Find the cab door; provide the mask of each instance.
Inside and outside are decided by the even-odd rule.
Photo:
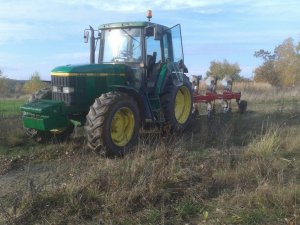
[[[184,57],[182,43],[181,28],[179,23],[171,28],[164,31],[163,38],[163,57],[168,66],[168,70],[171,71],[172,79],[174,84],[178,86],[182,85],[183,81],[184,63]]]
[[[179,62],[181,59],[183,63],[184,62],[184,58],[182,44],[181,27],[179,23],[171,28],[168,29],[164,31],[163,40],[164,59],[171,62]]]

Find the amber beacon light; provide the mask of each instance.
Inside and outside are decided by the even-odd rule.
[[[152,17],[152,10],[148,10],[147,12],[147,16],[149,23],[150,21],[150,20]]]

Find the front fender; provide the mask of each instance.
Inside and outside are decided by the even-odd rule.
[[[147,105],[147,100],[145,95],[137,90],[133,88],[128,86],[114,85],[115,90],[118,91],[126,93],[132,97],[134,98],[137,103],[140,110],[141,116],[143,120],[147,119],[151,119],[151,110],[148,104]]]

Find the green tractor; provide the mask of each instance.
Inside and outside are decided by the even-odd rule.
[[[140,128],[150,123],[157,125],[160,129],[172,132],[185,130],[191,119],[193,100],[192,87],[186,74],[187,69],[184,63],[180,24],[171,28],[150,22],[151,15],[148,15],[149,22],[125,22],[100,25],[98,30],[94,30],[91,26],[84,31],[84,37],[86,42],[90,41],[90,64],[78,65],[67,65],[54,68],[51,72],[51,89],[44,89],[33,95],[30,101],[21,107],[23,114],[23,124],[27,132],[36,139],[55,138],[63,139],[71,133],[75,127],[84,127],[85,134],[88,146],[94,150],[104,150],[109,154],[122,154],[137,142]]]

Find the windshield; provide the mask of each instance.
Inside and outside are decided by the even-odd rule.
[[[117,29],[104,30],[104,37],[103,44],[104,42],[102,57],[104,63],[109,62],[133,62],[140,63],[142,58],[141,49],[141,34],[142,28],[119,28]]]

